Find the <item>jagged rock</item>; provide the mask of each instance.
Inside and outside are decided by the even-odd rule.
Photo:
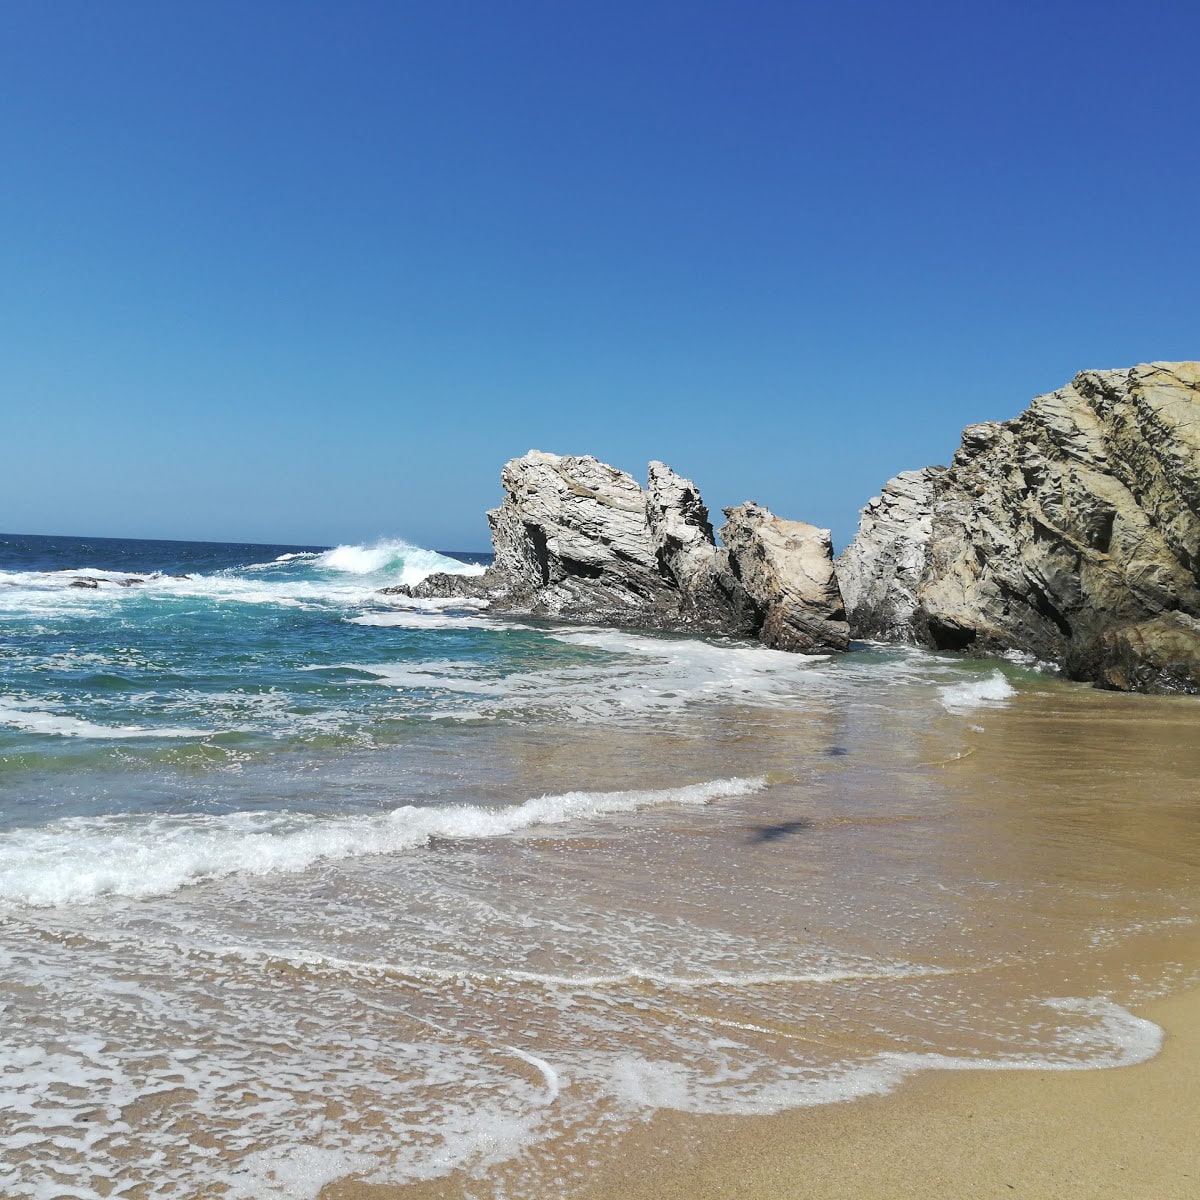
[[[78,577],[73,579],[69,586],[74,588],[93,589],[98,589],[100,580],[89,577]],[[111,582],[106,580],[105,582]]]
[[[505,464],[500,477],[506,494],[500,507],[489,512],[497,575],[506,581],[508,591],[495,606],[548,615],[630,624],[669,625],[678,617],[678,591],[660,569],[647,519],[645,494],[633,477],[590,456],[559,456],[534,450]]]
[[[402,595],[418,599],[458,597],[476,599],[488,599],[497,594],[502,585],[493,572],[489,571],[479,575],[468,575],[444,573],[435,573],[412,585],[401,584],[379,589],[381,595]]]
[[[433,575],[419,585],[388,588],[387,592],[421,598],[460,596],[487,598],[494,610],[636,627],[761,637],[767,644],[797,651],[844,649],[848,641],[826,531],[779,519],[755,505],[727,511],[734,540],[725,548],[717,547],[706,508],[695,485],[658,461],[650,464],[646,491],[630,476],[589,456],[559,456],[534,450],[504,465],[504,501],[488,514],[495,555],[493,566],[481,577]]]
[[[1037,398],[1017,419],[968,427],[950,468],[934,476],[931,526],[911,616],[905,620],[896,604],[888,612],[897,618],[891,636],[909,636],[936,647],[991,652],[1016,648],[1061,665],[1070,677],[1137,689],[1197,690],[1185,657],[1192,635],[1187,620],[1157,621],[1166,614],[1200,615],[1200,363],[1154,363],[1123,370],[1081,372],[1066,388]],[[911,520],[892,533],[859,527],[863,544],[842,557],[842,586],[855,597],[872,594],[869,564],[882,556],[904,557],[902,537],[914,538]]]
[[[647,519],[660,571],[678,586],[680,615],[696,627],[742,636],[754,636],[761,623],[758,609],[729,568],[728,551],[716,547],[712,526],[698,490],[692,481],[681,477],[660,461],[649,463],[646,502]]]
[[[727,520],[720,533],[728,553],[729,568],[762,615],[757,637],[765,644],[780,649],[807,652],[848,649],[849,628],[834,568],[830,532],[804,523],[782,520],[752,501],[742,505],[724,510]]]
[[[916,591],[923,576],[932,529],[932,511],[935,481],[944,468],[933,467],[922,470],[903,472],[885,484],[879,496],[873,498],[861,512],[858,535],[837,560],[836,570],[850,625],[856,637],[903,641],[913,640],[912,619],[917,606]]]

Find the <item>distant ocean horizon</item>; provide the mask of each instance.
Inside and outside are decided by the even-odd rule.
[[[397,1184],[461,1173],[475,1194],[531,1200],[586,1185],[596,1156],[659,1109],[726,1116],[764,1114],[885,1092],[927,1067],[1086,1069],[1140,1061],[1156,1052],[1161,1032],[1128,1007],[1181,979],[1141,947],[1196,925],[1200,894],[1187,858],[1189,781],[1200,769],[1188,712],[1166,700],[1095,693],[1021,658],[983,660],[868,643],[838,657],[790,655],[732,639],[657,634],[494,614],[479,600],[415,600],[380,591],[440,571],[480,574],[491,554],[426,550],[398,539],[333,547],[0,534],[0,1070],[5,1076],[0,1193],[11,1197],[146,1195],[311,1200],[331,1180]]]
[[[53,535],[0,532],[0,570],[8,562],[30,568],[38,561],[36,548],[45,543],[47,569],[60,569],[63,554],[71,556],[78,566],[112,567],[121,562],[142,561],[153,564],[148,569],[162,569],[162,563],[191,564],[200,570],[206,550],[216,559],[223,558],[236,562],[247,556],[265,558],[272,551],[283,553],[323,553],[336,547],[317,543],[262,542],[243,540],[164,538],[127,538],[104,535]],[[463,562],[488,564],[494,557],[492,551],[440,550],[434,552]],[[378,545],[396,541],[380,538]],[[179,553],[177,560],[170,557],[173,549]]]

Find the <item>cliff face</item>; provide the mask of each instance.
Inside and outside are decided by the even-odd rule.
[[[944,468],[933,467],[918,471],[903,472],[885,485],[880,496],[873,498],[862,512],[858,535],[837,560],[837,575],[855,636],[894,641],[915,641],[912,619],[917,606],[916,594],[926,567],[932,529],[934,485]]]
[[[1200,363],[1154,363],[1126,370],[1082,372],[1064,389],[1039,397],[1015,420],[968,426],[951,466],[897,476],[865,509],[857,538],[838,561],[838,573],[855,635],[917,641],[934,647],[989,652],[1018,649],[1061,665],[1070,677],[1141,690],[1200,690],[1200,482]]]
[[[494,565],[483,577],[435,576],[414,587],[388,589],[417,597],[471,595],[487,598],[495,610],[637,627],[755,637],[771,646],[807,653],[847,648],[849,635],[834,571],[828,531],[781,520],[753,503],[726,511],[725,547],[719,547],[698,489],[661,462],[651,462],[645,491],[632,477],[589,456],[559,456],[534,450],[507,463],[500,474],[505,493],[501,505],[488,513],[495,555]]]

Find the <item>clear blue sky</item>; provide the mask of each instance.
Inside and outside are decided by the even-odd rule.
[[[853,533],[858,509],[895,471],[948,460],[964,423],[1015,415],[1034,394],[1062,385],[1079,369],[1200,356],[1200,5],[1193,3],[788,3],[285,0],[4,0],[0,5],[0,430],[0,530],[336,544],[399,535],[434,547],[486,548],[484,509],[499,500],[499,465],[530,448],[596,455],[643,476],[647,459],[660,457],[699,483],[711,508],[755,498],[784,516],[832,526],[839,546]]]

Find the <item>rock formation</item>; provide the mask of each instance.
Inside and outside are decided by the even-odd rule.
[[[729,555],[716,547],[713,529],[697,488],[659,461],[649,463],[646,514],[660,572],[678,588],[678,604],[682,620],[701,629],[738,636],[756,636],[762,624],[761,612],[730,568]]]
[[[503,502],[488,514],[495,556],[493,566],[481,577],[435,575],[417,585],[385,590],[417,597],[456,596],[486,598],[495,610],[635,627],[759,637],[766,644],[803,653],[847,648],[848,630],[834,572],[828,531],[778,519],[757,504],[726,510],[725,547],[718,547],[698,489],[661,462],[651,462],[645,491],[631,476],[588,456],[559,456],[534,450],[507,463],[502,470]]]
[[[759,641],[782,650],[848,650],[849,628],[834,568],[830,532],[805,523],[782,520],[752,501],[724,511],[728,522],[721,530],[730,570],[752,600],[760,616]]]
[[[945,468],[933,467],[918,471],[905,471],[887,483],[862,511],[858,535],[837,560],[837,574],[844,602],[856,637],[896,641],[913,640],[912,619],[917,605],[916,592],[925,570],[932,529],[932,515],[935,480]]]
[[[631,476],[590,456],[562,456],[533,451],[504,465],[500,477],[505,492],[501,505],[488,513],[495,556],[494,572],[507,583],[501,606],[546,615],[625,623],[636,614],[649,625],[669,624],[678,608],[676,591],[659,567],[642,488]]]
[[[1016,419],[969,426],[951,466],[897,476],[864,511],[858,535],[837,564],[854,634],[913,640],[935,647],[990,653],[1016,648],[1061,665],[1069,677],[1137,690],[1200,691],[1200,447],[1200,363],[1153,363],[1126,370],[1084,371],[1058,392],[1039,397]]]

